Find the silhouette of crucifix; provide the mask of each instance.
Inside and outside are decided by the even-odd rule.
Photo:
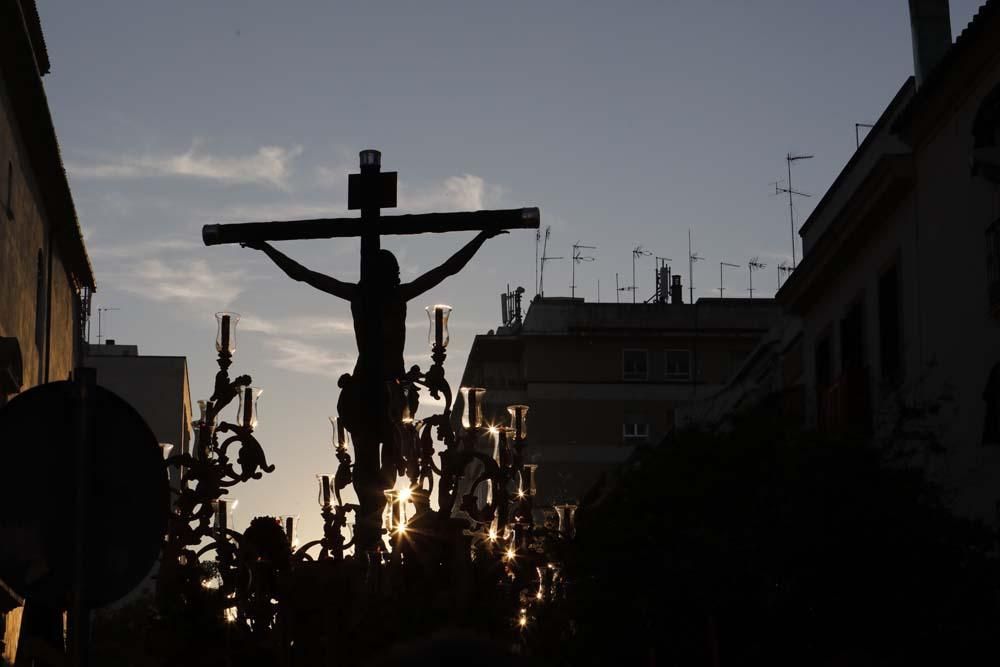
[[[380,470],[380,446],[389,448],[391,435],[385,427],[388,406],[384,386],[404,375],[403,354],[405,335],[406,302],[436,286],[446,278],[459,272],[488,238],[512,229],[538,229],[540,217],[538,208],[414,215],[382,216],[379,209],[396,207],[397,172],[381,172],[381,153],[375,149],[360,152],[360,174],[349,174],[348,209],[361,211],[360,218],[264,222],[203,226],[202,234],[205,245],[236,243],[264,251],[289,277],[350,302],[359,356],[352,377],[342,384],[342,395],[338,407],[352,432],[355,448],[354,485],[359,501],[355,538],[358,554],[381,545],[381,517],[387,480]],[[390,251],[380,249],[380,236],[448,232],[456,231],[480,231],[477,236],[448,260],[409,283],[400,284],[398,263]],[[336,238],[361,237],[360,283],[346,283],[306,268],[270,246],[267,241]]]

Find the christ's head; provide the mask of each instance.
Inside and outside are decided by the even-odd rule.
[[[389,289],[394,289],[400,286],[400,271],[398,262],[391,251],[384,249],[380,249],[378,254],[377,271],[377,279],[382,287]]]

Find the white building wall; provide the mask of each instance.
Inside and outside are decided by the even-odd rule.
[[[840,374],[840,323],[856,297],[864,295],[866,357],[869,366],[872,407],[877,416],[888,393],[881,385],[878,310],[878,280],[895,259],[898,263],[902,308],[901,326],[904,387],[918,405],[938,403],[942,410],[933,420],[947,453],[924,460],[932,476],[949,488],[953,506],[965,514],[996,520],[995,503],[1000,494],[1000,449],[980,445],[986,408],[982,396],[991,367],[1000,361],[1000,322],[989,313],[984,229],[1000,217],[1000,187],[970,175],[971,127],[981,99],[1000,82],[1000,63],[990,73],[966,98],[956,101],[956,109],[927,141],[914,147],[915,175],[912,189],[893,211],[882,230],[824,280],[829,283],[828,292],[811,305],[803,320],[807,420],[815,425],[817,408],[815,348],[825,331],[831,332],[832,376]]]

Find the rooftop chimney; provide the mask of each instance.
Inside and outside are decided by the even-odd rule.
[[[681,281],[681,277],[678,273],[671,276],[670,297],[670,303],[676,305],[683,304],[683,291]]]
[[[951,30],[949,4],[948,0],[909,0],[914,67],[916,86],[920,87],[951,46]]]

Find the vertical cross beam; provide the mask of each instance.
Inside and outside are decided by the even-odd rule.
[[[357,528],[357,544],[360,552],[374,548],[380,541],[383,490],[379,479],[380,463],[379,435],[381,430],[384,376],[382,347],[382,320],[380,312],[378,262],[380,243],[378,224],[381,206],[395,206],[395,172],[381,174],[380,152],[376,150],[365,150],[360,153],[360,175],[351,175],[349,182],[349,208],[360,208],[362,224],[360,278],[365,344],[369,353],[361,370],[362,419],[366,436],[355,441],[361,447],[356,447],[355,478],[360,508]],[[391,175],[391,195],[384,186]]]

